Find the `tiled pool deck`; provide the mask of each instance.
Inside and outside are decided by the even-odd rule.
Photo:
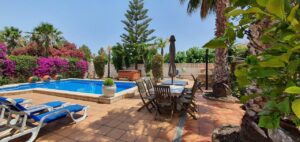
[[[93,102],[72,99],[35,93],[25,93],[27,94],[8,96],[12,98],[25,98],[32,99],[34,104],[38,104],[54,100],[58,100],[90,106],[88,113],[89,117],[85,120],[77,124],[71,123],[70,119],[67,118],[48,125],[42,129],[36,142],[76,142],[80,141],[99,142],[113,141],[144,142],[149,142],[153,141],[157,142],[164,141],[173,141],[179,129],[178,126],[179,118],[175,116],[171,122],[154,121],[154,113],[149,113],[145,110],[139,112],[135,111],[142,105],[140,98],[138,96],[121,100],[113,104],[101,104]],[[184,124],[184,128],[180,136],[179,136],[182,141],[193,142],[203,142],[210,141],[211,134],[213,129],[224,124],[239,124],[243,113],[238,104],[232,104],[209,101],[202,98],[198,92],[199,96],[198,98],[199,120],[194,120],[188,116]],[[21,142],[27,140],[29,136],[27,136],[14,140],[14,142]]]

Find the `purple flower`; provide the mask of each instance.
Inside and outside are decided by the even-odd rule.
[[[80,61],[76,62],[76,68],[78,68],[80,70],[81,74],[81,76],[85,76],[83,75],[87,72],[88,68],[88,62],[84,60],[78,60]]]
[[[6,44],[0,43],[0,59],[7,59],[7,47],[4,45]]]
[[[64,59],[58,57],[54,57],[46,58],[42,57],[38,59],[38,67],[35,71],[35,75],[42,77],[43,76],[48,75],[52,76],[58,74],[62,74],[66,72],[67,72],[68,68],[68,61]]]
[[[6,44],[0,43],[0,75],[3,76],[10,77],[14,75],[15,71],[15,62],[11,61],[8,57],[7,59],[7,49],[5,45]]]

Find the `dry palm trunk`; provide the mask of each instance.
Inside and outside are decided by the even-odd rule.
[[[231,93],[229,85],[230,81],[228,80],[230,79],[229,72],[229,65],[227,60],[228,52],[227,54],[228,50],[227,48],[218,48],[215,53],[216,57],[215,59],[214,78],[213,92],[214,96],[219,97],[225,97],[230,95]],[[217,14],[216,23],[216,34],[215,32],[216,37],[220,37],[224,34],[226,26],[227,19],[226,19],[224,11],[229,5],[229,0],[217,0],[216,3],[216,16]]]
[[[268,28],[272,25],[269,18],[265,18],[261,20],[251,25],[250,24],[248,36],[249,42],[247,46],[248,46],[248,53],[253,55],[257,55],[261,53],[267,48],[268,48],[268,45],[262,43],[261,40],[262,35],[264,30]]]

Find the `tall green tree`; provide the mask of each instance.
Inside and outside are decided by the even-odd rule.
[[[181,3],[184,3],[188,1],[188,6],[187,11],[190,15],[191,14],[198,11],[200,8],[200,15],[202,19],[206,18],[209,14],[209,13],[214,12],[216,15],[216,29],[215,34],[216,38],[221,37],[225,33],[226,25],[227,20],[225,16],[225,9],[230,6],[229,5],[229,0],[180,0]],[[217,48],[215,52],[215,60],[214,77],[213,94],[217,97],[223,97],[231,95],[230,84],[229,65],[227,60],[228,58],[228,48]]]
[[[176,54],[175,59],[175,63],[185,63],[187,58],[186,53],[183,51],[178,51]]]
[[[122,70],[125,64],[124,61],[125,53],[124,49],[122,45],[118,43],[118,44],[112,47],[112,62],[114,66],[117,71],[120,70]]]
[[[83,45],[78,49],[81,50],[83,53],[84,51],[85,56],[84,56],[87,61],[90,61],[92,57],[91,51],[90,50],[88,46],[87,45]]]
[[[99,55],[95,57],[93,61],[94,63],[95,71],[97,75],[99,78],[103,78],[105,70],[105,66],[107,62],[107,54],[105,52],[104,48],[101,48],[98,52]]]
[[[4,42],[7,45],[8,49],[8,54],[10,54],[11,53],[13,49],[23,46],[25,46],[26,41],[24,40],[26,39],[22,38],[22,34],[21,36],[22,31],[15,27],[5,27],[3,31],[0,32],[0,40]]]
[[[137,70],[137,63],[142,60],[138,54],[138,52],[139,48],[143,48],[143,45],[148,43],[154,40],[156,37],[152,35],[155,30],[149,28],[150,23],[152,20],[151,18],[147,16],[148,11],[149,10],[144,8],[144,1],[142,0],[131,0],[133,1],[129,1],[129,10],[126,11],[125,15],[126,19],[121,22],[125,25],[124,30],[127,32],[121,35],[122,41],[125,47],[124,49],[125,49],[126,56],[130,62],[135,64]]]
[[[50,48],[56,47],[60,46],[58,45],[64,41],[63,35],[62,37],[62,32],[55,28],[52,24],[46,23],[42,23],[35,28],[34,28],[32,33],[31,34],[30,40],[37,43],[38,44],[41,49],[42,47],[43,56],[48,56],[50,51]]]

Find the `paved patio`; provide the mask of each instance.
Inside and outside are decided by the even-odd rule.
[[[34,104],[38,104],[50,101],[57,100],[91,106],[90,107],[88,112],[89,116],[86,120],[76,124],[71,122],[71,120],[67,118],[48,125],[42,129],[36,142],[74,142],[81,141],[79,142],[91,141],[95,142],[126,141],[130,142],[137,141],[149,142],[153,141],[157,142],[164,141],[170,141],[174,140],[175,136],[179,129],[178,127],[179,117],[174,117],[172,122],[163,122],[154,120],[154,113],[149,113],[145,110],[138,112],[136,111],[142,104],[138,96],[128,99],[122,100],[113,104],[101,104],[90,102],[40,94],[32,93],[10,96],[12,98],[25,98],[32,99]],[[231,104],[209,101],[205,100],[199,95],[198,99],[199,117],[197,121],[189,117],[187,118],[182,135],[182,141],[202,142],[206,141],[210,141],[210,136],[213,129],[223,124],[239,124],[243,113],[238,104]],[[25,136],[13,142],[19,142],[27,140],[29,136]]]

